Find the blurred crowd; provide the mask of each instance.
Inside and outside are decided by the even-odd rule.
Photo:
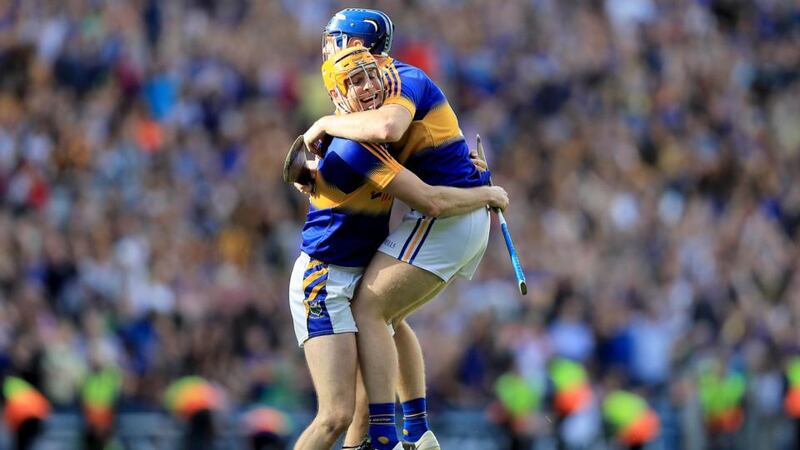
[[[265,403],[287,409],[313,407],[313,391],[292,331],[286,288],[308,202],[279,179],[285,150],[316,118],[333,110],[319,78],[321,29],[332,13],[344,7],[363,6],[385,10],[397,25],[392,56],[425,69],[444,90],[470,143],[477,132],[483,136],[495,181],[510,192],[508,221],[528,276],[531,294],[519,298],[502,238],[494,235],[475,280],[457,283],[411,318],[425,351],[432,409],[485,406],[495,397],[495,381],[502,373],[517,373],[533,384],[545,380],[549,358],[559,355],[584,364],[598,390],[623,386],[642,394],[661,412],[697,403],[701,372],[711,366],[747,377],[748,411],[768,420],[782,415],[784,361],[800,352],[800,292],[798,230],[800,222],[800,72],[800,2],[789,0],[461,0],[356,2],[297,0],[6,0],[0,10],[0,370],[21,376],[42,390],[57,410],[73,408],[82,382],[91,371],[110,366],[122,370],[122,408],[158,408],[165,385],[180,376],[197,373],[224,387],[228,405]],[[677,416],[662,427],[673,443],[689,439]]]

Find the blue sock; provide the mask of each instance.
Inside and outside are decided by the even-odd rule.
[[[424,433],[429,430],[427,419],[426,401],[425,397],[410,400],[402,403],[404,417],[403,430],[403,434],[405,439],[411,442],[415,442],[419,440]]]
[[[372,448],[376,450],[391,450],[396,446],[399,441],[395,424],[395,403],[371,403],[369,406],[369,435],[371,440]]]

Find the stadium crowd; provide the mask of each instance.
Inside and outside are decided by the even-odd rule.
[[[316,118],[333,110],[319,78],[321,30],[331,13],[345,6],[366,6],[385,10],[397,25],[393,56],[427,70],[449,96],[468,142],[482,134],[495,181],[510,191],[509,223],[529,279],[530,296],[519,298],[501,236],[494,235],[475,280],[458,283],[411,318],[426,353],[432,415],[444,408],[483,408],[495,399],[495,380],[504,373],[519,373],[534,386],[546,386],[548,360],[558,355],[584,364],[597,392],[620,386],[642,393],[662,416],[665,448],[702,443],[696,412],[705,370],[745,375],[748,439],[775,439],[783,412],[784,362],[800,352],[800,278],[798,273],[800,207],[800,3],[787,0],[550,0],[401,2],[153,0],[11,0],[0,10],[0,370],[22,376],[43,391],[57,410],[73,408],[83,379],[92,368],[114,366],[123,372],[121,409],[158,408],[166,385],[180,375],[199,374],[223,386],[230,407],[262,402],[289,410],[313,407],[313,392],[292,333],[286,290],[307,201],[279,178],[285,150]],[[544,406],[532,409],[531,436],[549,427]]]

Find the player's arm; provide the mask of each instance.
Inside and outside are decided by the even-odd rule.
[[[410,171],[398,163],[386,150],[383,146],[376,144],[337,140],[335,151],[328,150],[322,170],[324,178],[345,193],[352,192],[365,182],[370,184],[378,190],[392,195],[409,206],[431,217],[459,215],[488,205],[504,209],[508,203],[507,193],[501,188],[488,186],[469,188],[458,188],[428,185]]]
[[[509,199],[505,190],[498,186],[485,186],[470,188],[459,188],[443,186],[432,186],[424,182],[408,169],[403,168],[382,190],[392,195],[414,209],[430,217],[444,217],[462,214],[481,208],[487,205],[503,209],[507,207]]]
[[[396,85],[390,82],[385,91],[387,97],[380,108],[373,110],[320,118],[307,132],[304,136],[304,141],[307,147],[313,150],[316,142],[323,138],[325,134],[349,139],[361,142],[383,143],[399,141],[410,126],[419,104],[425,97],[429,87],[430,81],[424,74],[418,73],[412,76],[401,78],[394,68],[394,76],[386,79],[397,80],[400,86],[399,91]]]
[[[321,117],[310,127],[304,135],[304,140],[309,149],[326,134],[333,136],[363,142],[385,143],[399,141],[411,123],[413,117],[411,113],[406,107],[396,104],[386,104],[377,109],[340,115],[329,115]]]

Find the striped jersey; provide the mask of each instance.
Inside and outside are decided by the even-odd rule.
[[[460,130],[457,117],[440,88],[420,69],[387,57],[382,64],[386,94],[385,104],[398,104],[409,110],[413,118],[408,129],[399,142],[391,144],[392,153],[400,163],[428,184],[458,187],[474,187],[488,184],[489,173],[478,171],[469,158],[469,148]]]
[[[388,226],[393,197],[381,192],[403,168],[391,155],[383,145],[363,143],[337,138],[326,141],[327,148],[323,148],[325,157],[319,162],[316,183],[316,192],[310,199],[310,206],[302,233],[302,251],[315,259],[330,264],[349,267],[365,267],[388,234]]]

